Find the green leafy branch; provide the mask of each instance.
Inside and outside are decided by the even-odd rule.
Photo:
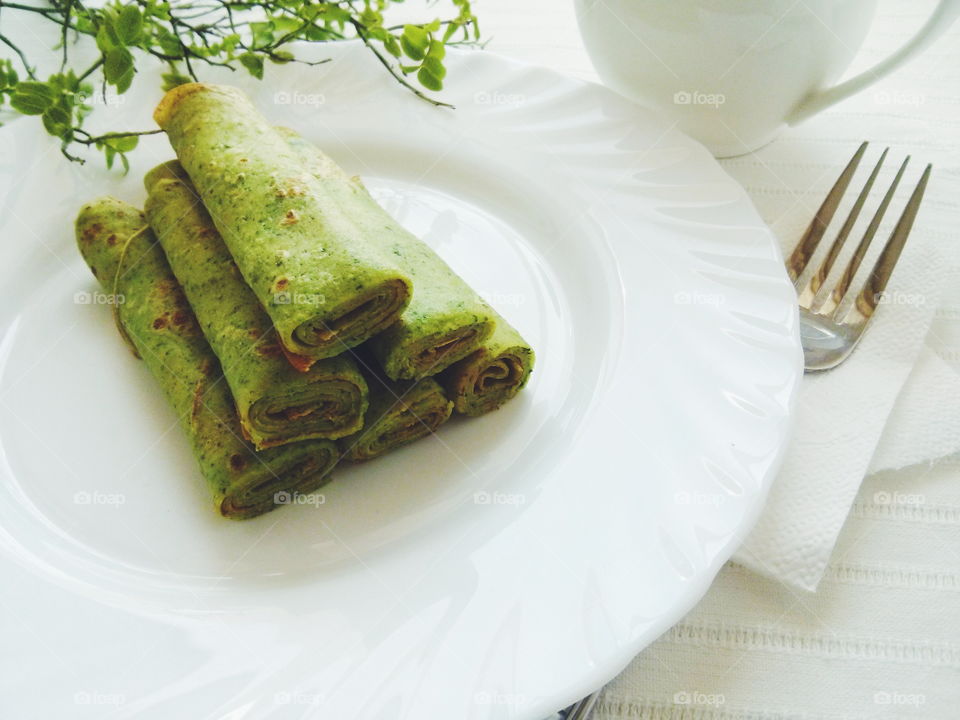
[[[93,148],[103,153],[110,169],[118,158],[125,171],[130,166],[126,154],[135,149],[141,136],[160,132],[121,130],[95,135],[84,129],[84,121],[93,110],[94,88],[106,102],[108,86],[119,97],[131,88],[138,72],[138,61],[151,56],[165,65],[163,89],[200,79],[204,68],[215,67],[242,70],[262,80],[266,63],[322,64],[299,59],[287,48],[294,40],[315,43],[358,37],[399,84],[431,104],[447,105],[424,92],[441,90],[446,73],[444,62],[447,45],[478,43],[480,30],[469,0],[450,0],[452,17],[416,24],[386,25],[385,14],[389,6],[404,0],[116,0],[102,7],[88,7],[80,0],[40,0],[17,2],[0,1],[0,46],[6,46],[9,56],[0,60],[0,104],[22,115],[38,116],[47,132],[60,140],[61,151],[69,160],[84,163],[76,148]],[[42,78],[25,52],[4,32],[4,20],[10,12],[30,13],[58,26],[60,68]],[[82,67],[73,67],[71,51],[82,42],[95,44],[96,59]]]

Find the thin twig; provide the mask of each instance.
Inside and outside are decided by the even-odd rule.
[[[101,55],[92,65],[79,76],[78,81],[81,82],[102,66],[104,62],[104,57]]]
[[[94,145],[107,140],[114,139],[137,136],[145,136],[158,134],[164,132],[161,128],[145,131],[129,131],[111,132],[95,136],[90,135],[89,133],[81,128],[77,127],[72,129],[74,133],[79,133],[85,137],[79,138],[74,138],[74,141],[86,145]]]
[[[3,34],[0,34],[0,42],[2,42],[15,52],[18,56],[27,74],[32,80],[36,80],[36,76],[33,69],[30,66],[25,55],[19,47]]]
[[[68,59],[68,36],[71,14],[73,6],[73,0],[66,0],[66,9],[64,13],[63,24],[61,32],[62,57],[60,71],[62,73],[66,70]]]

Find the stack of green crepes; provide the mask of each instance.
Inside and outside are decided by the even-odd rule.
[[[107,196],[82,207],[75,227],[81,253],[104,288],[124,300],[113,305],[120,332],[158,380],[186,432],[221,515],[234,518],[252,517],[274,508],[279,500],[320,487],[338,461],[364,461],[431,433],[455,411],[472,417],[495,409],[519,392],[530,375],[535,355],[523,338],[424,243],[410,234],[375,202],[360,181],[290,129],[271,127],[240,91],[229,87],[192,83],[170,90],[154,114],[179,156],[147,173],[145,212]]]

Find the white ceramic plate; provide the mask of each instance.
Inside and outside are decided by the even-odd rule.
[[[0,300],[0,624],[0,693],[11,718],[264,719],[537,718],[596,688],[691,607],[752,524],[782,453],[801,367],[794,296],[773,240],[742,191],[695,142],[605,89],[479,52],[452,53],[446,95],[458,110],[434,109],[397,87],[362,48],[349,44],[327,50],[336,60],[319,68],[271,67],[266,83],[241,81],[267,115],[315,139],[349,170],[359,173],[389,210],[436,249],[519,328],[537,350],[538,363],[529,389],[502,410],[477,420],[452,422],[436,436],[371,464],[341,471],[317,504],[285,508],[250,522],[226,522],[214,514],[183,437],[146,371],[125,349],[74,245],[71,222],[80,203],[102,192],[142,203],[141,172],[171,154],[162,136],[143,143],[128,177],[66,163],[35,122],[19,121],[0,132],[3,194]],[[138,94],[103,108],[97,116],[109,127],[147,127],[159,84],[146,77]]]

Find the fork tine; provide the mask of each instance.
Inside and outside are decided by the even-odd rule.
[[[876,262],[863,288],[857,298],[856,307],[865,318],[869,318],[873,313],[898,261],[919,209],[926,186],[933,166],[928,164],[904,209],[891,235]]]
[[[878,229],[884,215],[893,197],[910,159],[908,155],[899,168],[891,184],[874,214],[860,241],[836,285],[830,295],[819,309],[820,314],[829,316],[835,313],[847,292]]]
[[[810,308],[817,294],[830,272],[851,231],[872,188],[890,148],[885,148],[858,196],[845,221],[816,272],[812,274],[808,282],[799,295],[799,306]]]
[[[815,252],[854,174],[869,143],[863,142],[847,165],[821,205],[816,214],[787,261],[787,269],[791,280],[795,283],[806,267],[810,259]]]

